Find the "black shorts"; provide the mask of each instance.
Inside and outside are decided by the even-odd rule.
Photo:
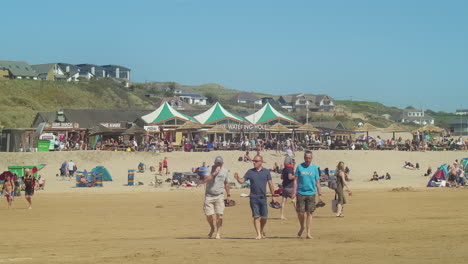
[[[163,166],[163,168],[168,168],[168,166]]]
[[[292,198],[293,190],[293,188],[284,188],[282,191],[282,197],[288,198]]]
[[[69,175],[70,177],[74,175],[74,170],[69,170]]]
[[[25,195],[28,196],[33,196],[34,194],[34,188],[26,188],[25,191]]]

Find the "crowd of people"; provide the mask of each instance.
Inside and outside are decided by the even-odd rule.
[[[32,198],[36,190],[44,190],[46,184],[46,180],[41,176],[36,179],[33,171],[29,169],[25,169],[23,178],[18,176],[18,175],[14,173],[6,175],[2,182],[2,188],[0,193],[0,197],[2,195],[6,198],[8,209],[12,208],[15,197],[21,197],[24,190],[24,196],[28,203],[28,209],[32,209]]]
[[[144,135],[138,139],[133,136],[114,136],[99,140],[96,144],[91,146],[89,142],[89,137],[87,133],[72,134],[69,138],[61,138],[57,137],[54,144],[56,150],[86,150],[90,149],[103,150],[117,150],[151,152],[169,152],[177,150],[183,150],[187,152],[196,151],[225,150],[237,150],[252,151],[273,150],[278,153],[286,149],[290,149],[293,151],[322,149],[341,150],[390,150],[413,151],[446,150],[468,150],[468,140],[464,140],[462,137],[456,138],[445,137],[431,138],[428,134],[416,133],[412,139],[393,138],[389,139],[382,139],[379,135],[375,138],[372,137],[362,136],[355,139],[340,137],[321,136],[317,134],[306,134],[299,137],[292,138],[282,134],[277,136],[273,134],[269,137],[265,138],[260,137],[254,138],[242,137],[239,135],[229,139],[223,140],[219,137],[210,141],[207,137],[202,137],[196,133],[193,138],[183,136],[180,142],[175,142],[166,138],[161,138],[151,135]]]
[[[255,155],[251,160],[253,168],[248,170],[242,178],[238,172],[233,173],[235,179],[240,185],[249,182],[250,194],[250,205],[254,228],[256,234],[255,239],[266,239],[265,229],[268,217],[268,206],[275,208],[281,208],[281,219],[286,219],[284,211],[288,199],[292,200],[296,211],[299,223],[299,230],[297,234],[300,238],[305,233],[306,238],[312,238],[311,232],[312,216],[316,208],[326,205],[322,200],[321,179],[319,166],[312,163],[313,155],[311,151],[306,151],[304,155],[304,162],[296,166],[293,159],[289,154],[285,157],[283,170],[281,171],[282,189],[281,193],[282,199],[280,204],[276,199],[274,186],[272,181],[271,170],[263,167],[263,156]],[[205,163],[197,171],[202,173],[203,181],[206,185],[205,191],[204,210],[210,229],[207,237],[221,239],[224,209],[231,199],[230,192],[230,180],[227,169],[224,165],[222,157],[217,156],[209,171]],[[351,190],[346,182],[346,167],[342,161],[337,166],[335,174],[330,179],[334,178],[335,184],[331,188],[335,190],[336,210],[336,217],[343,217],[343,208],[346,201],[344,194],[344,188],[351,195]],[[269,195],[272,202],[267,201]],[[270,195],[266,192],[268,187]]]

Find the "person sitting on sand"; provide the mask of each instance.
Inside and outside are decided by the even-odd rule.
[[[406,162],[405,160],[405,165],[403,167],[407,169],[414,170],[416,169],[414,165],[410,162]]]
[[[144,173],[146,169],[146,165],[144,163],[140,162],[138,166],[138,172],[143,173]]]
[[[246,151],[246,152],[243,158],[244,162],[251,162],[251,159],[249,155],[249,151]]]
[[[378,181],[379,179],[379,177],[376,171],[374,171],[372,178],[371,177],[370,181]]]
[[[451,186],[455,186],[456,184],[456,177],[457,179],[456,169],[454,165],[449,165],[448,168],[449,173],[448,182],[450,185]]]
[[[272,170],[273,172],[280,173],[281,172],[280,168],[277,163],[278,162],[275,162]]]
[[[425,172],[424,176],[428,176],[432,175],[432,168],[429,166],[426,173]]]
[[[391,176],[387,171],[385,178],[385,180],[391,180]]]

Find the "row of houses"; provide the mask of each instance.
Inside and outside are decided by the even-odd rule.
[[[244,92],[240,92],[231,98],[230,100],[237,103],[244,104],[256,104],[260,105],[264,104],[269,103],[273,105],[278,105],[289,112],[294,112],[303,110],[307,110],[313,112],[333,112],[335,109],[335,105],[334,101],[330,96],[326,95],[312,95],[300,93],[301,94],[294,94],[284,95],[280,96],[278,101],[271,97],[265,97],[259,98],[252,93]]]
[[[0,78],[21,79],[47,80],[52,81],[79,81],[80,78],[85,79],[110,77],[111,78],[128,81],[130,80],[130,74],[131,70],[129,68],[117,65],[102,65],[102,66],[91,64],[77,64],[77,65],[66,63],[53,63],[30,65],[26,62],[22,61],[0,61]]]

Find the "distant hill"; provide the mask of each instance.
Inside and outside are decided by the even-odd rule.
[[[0,79],[0,128],[5,127],[12,128],[29,127],[37,112],[46,111],[55,111],[66,108],[87,109],[154,109],[155,105],[159,102],[161,97],[172,95],[171,90],[180,87],[188,87],[205,96],[212,102],[218,101],[228,109],[248,109],[252,111],[259,108],[255,106],[234,103],[228,100],[241,90],[227,89],[221,85],[213,83],[200,85],[184,85],[173,82],[135,83],[128,89],[122,84],[112,79],[103,79],[84,81],[77,83],[25,80]],[[342,114],[324,113],[309,113],[309,121],[325,121],[338,120],[343,122],[347,127],[352,128],[359,122],[369,122],[379,127],[385,127],[394,122],[381,116],[385,114],[392,115],[402,110],[395,107],[391,107],[375,102],[336,100],[336,104],[342,110]],[[437,125],[448,129],[449,121],[460,117],[455,115],[442,112],[434,112],[427,109],[427,113],[434,117]],[[302,122],[306,120],[305,112],[287,113]],[[259,97],[272,97],[277,100],[280,96],[261,93],[253,93]],[[201,110],[206,109],[210,106],[194,106]],[[145,97],[149,94],[156,95],[156,97]],[[275,107],[282,112],[280,107]]]
[[[56,111],[63,108],[98,109],[110,109],[114,108],[127,109],[149,109],[153,107],[151,101],[128,91],[123,85],[111,79],[105,79],[86,81],[75,83],[44,81],[0,79],[0,127],[16,128],[23,127],[29,127],[37,112],[42,111]]]

